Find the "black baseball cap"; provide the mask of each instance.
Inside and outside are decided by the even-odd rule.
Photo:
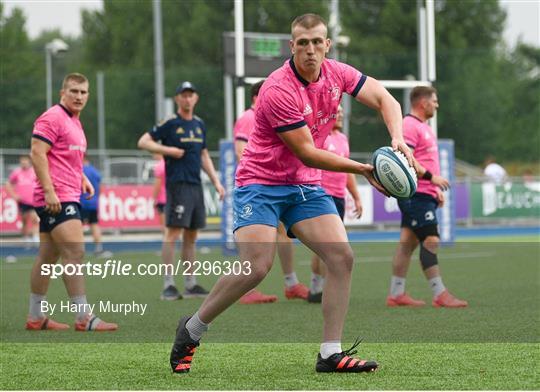
[[[182,81],[177,87],[175,93],[175,95],[177,95],[189,90],[190,91],[197,92],[195,85],[188,81]]]

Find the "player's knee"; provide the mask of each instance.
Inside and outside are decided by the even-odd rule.
[[[352,272],[354,261],[354,255],[351,246],[347,246],[342,248],[341,248],[330,257],[330,261],[331,262],[327,263],[328,269],[337,268],[348,273]]]
[[[422,243],[420,249],[420,259],[421,265],[423,270],[426,270],[434,266],[438,265],[438,258],[436,253],[430,250],[424,246],[424,243]]]
[[[251,273],[248,275],[250,276],[252,280],[259,282],[263,280],[271,269],[271,263],[259,262],[255,263],[251,263]]]
[[[440,240],[438,236],[431,235],[427,237],[426,237],[422,245],[427,249],[432,252],[436,252],[439,246],[439,244]]]
[[[73,244],[65,247],[60,251],[63,262],[74,263],[81,262],[84,257],[84,246],[77,244]]]

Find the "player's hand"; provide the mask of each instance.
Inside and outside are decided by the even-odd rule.
[[[414,159],[411,151],[403,139],[392,139],[391,145],[394,151],[400,151],[404,154],[407,159],[408,162],[411,167],[415,167],[414,164]]]
[[[368,164],[362,164],[362,169],[360,173],[359,174],[363,175],[374,188],[375,188],[381,193],[388,197],[390,197],[389,193],[385,190],[382,186],[375,178],[373,174],[374,168],[372,165]]]
[[[363,212],[363,208],[362,203],[360,198],[354,198],[354,202],[355,206],[354,213],[357,219],[361,217]]]
[[[175,147],[168,147],[165,154],[163,155],[166,155],[176,159],[178,159],[182,158],[185,154],[185,151],[186,150]]]
[[[93,186],[89,180],[84,176],[83,175],[82,186],[82,191],[84,194],[88,194],[85,197],[85,199],[89,200],[90,199],[94,196],[95,192],[95,190]]]
[[[441,176],[437,175],[433,175],[431,181],[431,183],[437,186],[444,191],[449,189],[450,188],[450,184],[448,180]]]
[[[54,215],[58,214],[61,210],[61,203],[54,190],[50,190],[52,191],[45,192],[44,196],[46,205],[45,207],[45,211],[49,212],[50,214]]]
[[[226,192],[224,188],[221,183],[218,182],[215,186],[217,193],[218,191],[219,196],[219,200],[222,201],[224,199]]]
[[[436,198],[438,203],[438,207],[441,208],[444,206],[445,201],[445,197],[443,192],[438,188],[437,189],[437,198]]]

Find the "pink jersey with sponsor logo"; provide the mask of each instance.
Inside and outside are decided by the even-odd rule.
[[[345,198],[348,173],[328,171],[323,170],[321,184],[323,188],[329,195],[340,198]],[[345,134],[338,131],[332,131],[324,142],[324,149],[340,156],[348,158],[350,154],[348,140]]]
[[[403,123],[403,134],[405,142],[414,149],[413,155],[420,164],[434,175],[440,175],[440,170],[437,139],[435,134],[431,127],[425,122],[423,122],[418,118],[410,114],[405,116]],[[427,180],[420,178],[418,180],[417,192],[431,195],[437,197],[437,187]]]
[[[237,120],[234,126],[234,139],[243,141],[247,142],[251,133],[253,130],[255,123],[255,111],[253,107],[251,107],[242,114]]]
[[[242,186],[253,184],[273,185],[314,184],[319,185],[321,180],[321,170],[305,166],[288,148],[278,136],[278,132],[291,131],[306,125],[310,129],[316,148],[322,148],[325,140],[333,127],[343,92],[353,96],[357,96],[367,77],[349,65],[328,59],[322,62],[320,78],[315,82],[309,83],[298,74],[291,59],[267,78],[259,93],[255,113],[255,126],[238,167],[236,175],[236,186]]]
[[[159,193],[157,197],[156,203],[163,204],[167,203],[166,202],[166,188],[165,165],[165,161],[164,159],[160,159],[156,164],[154,167],[154,176],[157,180],[157,178],[161,179],[161,187]]]
[[[13,185],[15,192],[19,198],[19,202],[28,205],[33,205],[33,196],[36,178],[36,176],[33,168],[24,169],[20,167],[14,170],[9,177],[9,183]]]
[[[67,109],[60,105],[55,105],[40,116],[35,122],[32,136],[52,145],[47,155],[50,176],[57,196],[61,202],[80,202],[81,189],[83,169],[83,159],[87,145],[84,131],[78,117],[73,116]],[[34,192],[34,206],[39,207],[45,205],[44,192],[41,184],[37,180]]]

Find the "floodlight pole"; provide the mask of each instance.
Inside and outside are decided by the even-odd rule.
[[[162,120],[164,116],[164,69],[163,52],[162,29],[161,0],[153,0],[153,18],[154,40],[154,60],[155,82],[155,117],[157,123]]]
[[[67,51],[69,49],[69,45],[59,38],[55,38],[50,42],[45,45],[46,76],[46,109],[49,109],[52,105],[52,56],[58,54],[58,53]]]
[[[52,105],[52,56],[51,52],[47,49],[45,50],[46,64],[46,109],[49,109]]]
[[[103,71],[97,71],[97,101],[98,123],[98,151],[100,159],[100,163],[102,166],[106,158],[105,153],[106,145],[105,114],[105,110],[104,75]]]
[[[242,81],[245,75],[244,41],[244,27],[243,4],[243,0],[235,0],[234,3],[235,27],[235,74],[237,83],[236,90],[236,118],[239,118],[245,110],[245,89],[243,83],[244,82],[238,83],[238,81]]]

